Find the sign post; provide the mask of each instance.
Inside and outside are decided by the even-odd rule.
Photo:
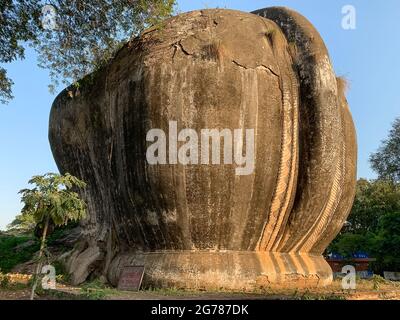
[[[143,266],[127,266],[122,269],[118,284],[118,290],[127,291],[139,291],[143,279],[145,267]]]

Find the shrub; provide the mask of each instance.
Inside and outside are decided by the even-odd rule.
[[[4,289],[9,287],[10,281],[10,280],[9,276],[0,272],[0,288]]]
[[[35,241],[33,237],[27,236],[20,236],[4,235],[0,237],[0,270],[5,273],[9,272],[17,265],[31,260],[35,252],[39,250],[39,245],[37,241]],[[27,242],[33,240],[32,244],[27,246],[23,246],[18,250],[14,249],[17,247]]]

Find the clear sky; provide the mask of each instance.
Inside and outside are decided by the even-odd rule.
[[[337,74],[347,77],[351,85],[348,98],[357,129],[359,148],[358,177],[375,178],[369,166],[368,159],[369,155],[378,148],[381,140],[385,138],[393,120],[400,115],[400,38],[398,34],[400,22],[400,0],[326,0],[300,0],[276,1],[258,0],[254,1],[232,0],[211,1],[207,0],[179,0],[179,9],[183,12],[196,9],[217,7],[250,11],[276,5],[290,7],[305,15],[317,28],[326,42]],[[15,99],[7,105],[0,105],[0,229],[4,229],[21,208],[19,190],[27,186],[27,182],[31,176],[48,172],[57,172],[47,138],[48,119],[51,104],[55,96],[50,94],[47,87],[49,83],[48,71],[36,67],[36,54],[28,48],[25,60],[6,65],[9,75],[15,82],[14,91]],[[342,8],[346,5],[353,5],[356,10],[356,30],[346,30],[342,28]]]

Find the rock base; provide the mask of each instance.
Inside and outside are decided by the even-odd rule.
[[[145,265],[145,273],[142,286],[157,288],[176,288],[202,290],[234,290],[247,291],[274,286],[293,288],[320,287],[329,285],[332,281],[332,270],[323,257],[304,254],[295,254],[239,251],[211,252],[170,251],[168,252],[136,253],[129,253],[115,257],[108,270],[108,277],[110,282],[116,286],[122,269],[126,266]]]

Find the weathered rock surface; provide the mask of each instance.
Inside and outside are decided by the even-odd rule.
[[[199,288],[249,289],[273,283],[310,286],[329,284],[332,277],[331,271],[321,254],[339,231],[349,212],[354,197],[356,156],[355,130],[343,91],[339,88],[326,48],[318,33],[305,18],[288,9],[270,8],[252,14],[229,10],[207,10],[190,12],[170,19],[160,28],[152,28],[122,48],[111,64],[86,80],[82,90],[71,99],[67,88],[55,100],[51,111],[49,136],[54,156],[61,172],[70,172],[89,184],[83,195],[88,205],[89,217],[82,224],[82,239],[68,258],[67,265],[76,284],[93,275],[104,276],[115,286],[124,265],[146,264],[145,284]],[[255,169],[253,175],[235,176],[235,165],[148,165],[146,158],[146,133],[154,127],[167,131],[170,120],[178,121],[178,129],[191,128],[199,132],[202,128],[255,129]]]

